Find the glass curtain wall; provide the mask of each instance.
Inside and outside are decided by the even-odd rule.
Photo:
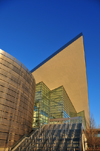
[[[85,120],[84,111],[77,113],[72,103],[63,86],[61,86],[55,89],[50,91],[50,89],[42,82],[41,82],[36,85],[35,100],[34,110],[33,123],[33,127],[39,127],[44,124],[48,124],[49,120],[49,118],[53,119],[60,118],[64,118],[73,117],[82,116],[82,118],[85,126]]]
[[[63,86],[62,85],[63,93],[63,111],[68,114],[69,117],[76,117],[77,115],[77,113],[70,99],[65,90]],[[64,115],[64,117],[65,117],[65,116]]]
[[[63,87],[62,86],[60,87],[55,89],[50,92],[50,117],[51,119],[58,118],[63,118]]]
[[[48,123],[50,111],[50,91],[48,87],[42,82],[41,82],[36,85],[35,100],[34,108],[33,123],[33,127],[39,127],[43,125]]]
[[[77,113],[72,103],[65,90],[63,86],[61,86],[55,89],[50,92],[50,117],[53,118],[63,118],[72,117],[76,117],[77,115]]]
[[[86,123],[84,110],[82,111],[77,113],[77,117],[78,116],[82,117],[82,121],[84,125],[84,128],[86,128]]]

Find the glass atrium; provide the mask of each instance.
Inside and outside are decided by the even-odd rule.
[[[38,82],[40,83],[36,84],[35,99],[34,109],[33,122],[33,127],[39,127],[45,124],[48,124],[49,120],[50,119],[65,118],[81,116],[85,127],[85,118],[84,111],[77,113],[72,103],[63,86],[61,86],[55,89],[51,90],[42,82]]]

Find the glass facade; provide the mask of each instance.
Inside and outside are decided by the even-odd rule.
[[[33,123],[33,127],[39,127],[40,125],[42,126],[43,124],[47,124],[49,119],[50,111],[50,91],[48,87],[42,82],[41,82],[36,85],[35,100],[34,108]]]
[[[32,75],[27,68],[16,59],[7,53],[0,49],[0,147],[6,147],[4,148],[11,146],[25,134],[26,134],[30,132],[32,128],[33,112],[34,105],[35,89],[35,81]]]
[[[65,112],[70,116],[68,117],[76,117],[77,115],[77,113],[71,101],[64,88],[63,86],[63,108]]]
[[[50,117],[51,119],[58,118],[62,118],[63,116],[63,96],[62,87],[59,87],[59,88],[52,90],[50,94]]]
[[[82,111],[78,113],[77,112],[77,116],[81,116],[82,117],[82,121],[84,125],[84,128],[86,128],[86,122],[85,117],[85,113],[86,112]]]
[[[76,111],[72,103],[63,86],[61,86],[53,90],[51,90],[42,82],[38,82],[40,83],[36,84],[35,101],[34,110],[33,123],[33,127],[39,127],[41,125],[48,124],[49,120],[49,118],[52,119],[63,118],[74,117],[81,116],[83,120],[83,121],[85,125],[85,118],[84,113],[83,111],[78,113]]]
[[[77,115],[77,113],[72,103],[65,90],[63,86],[61,86],[55,89],[50,92],[50,118],[63,118],[72,117],[76,117]]]

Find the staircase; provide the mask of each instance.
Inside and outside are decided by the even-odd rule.
[[[33,133],[32,133],[30,137],[25,137],[24,140],[21,141],[19,145],[15,146],[16,147],[10,150],[15,151],[82,151],[82,139],[81,141],[82,135],[82,125],[81,123],[78,123],[74,124],[51,124],[45,125],[40,129],[37,130]]]

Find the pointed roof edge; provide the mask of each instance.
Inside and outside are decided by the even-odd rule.
[[[82,32],[79,34],[67,43],[55,52],[43,61],[30,71],[32,73],[33,72],[45,63],[56,55],[60,52],[65,48],[75,41],[76,40],[82,36],[83,36],[83,33]]]

